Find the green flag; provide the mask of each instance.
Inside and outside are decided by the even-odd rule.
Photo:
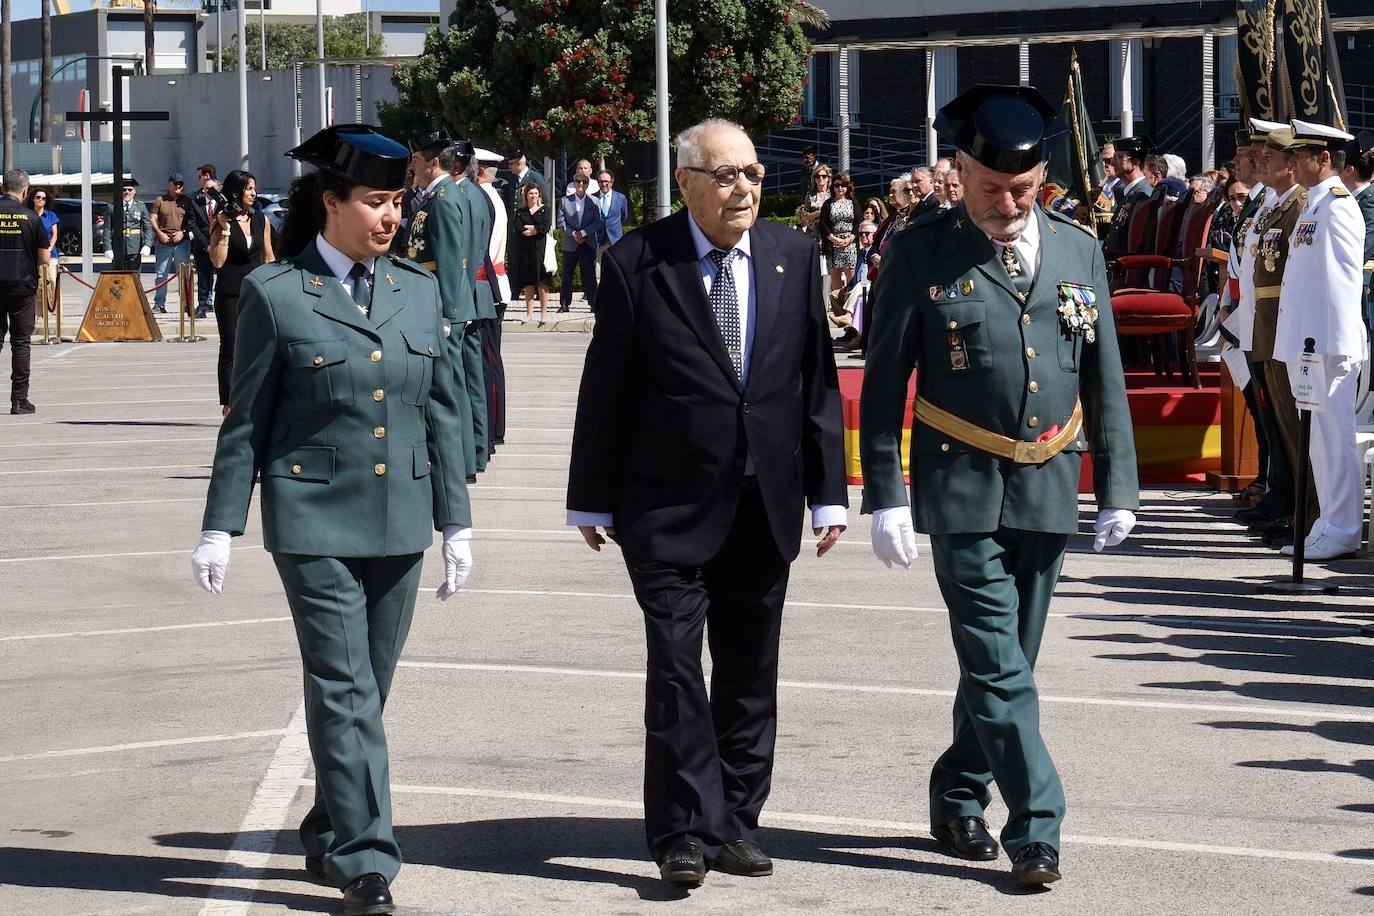
[[[1082,80],[1075,49],[1071,54],[1071,64],[1066,94],[1060,113],[1061,122],[1070,128],[1067,139],[1056,147],[1048,163],[1047,183],[1057,186],[1057,195],[1073,203],[1072,209],[1064,206],[1063,210],[1092,230],[1096,231],[1094,212],[1098,207],[1105,173],[1101,159],[1101,150],[1097,142],[1082,90]]]

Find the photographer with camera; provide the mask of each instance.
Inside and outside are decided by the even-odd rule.
[[[223,414],[227,415],[234,355],[234,344],[237,326],[239,295],[243,280],[256,267],[275,260],[265,214],[255,207],[256,185],[254,176],[247,171],[235,170],[226,175],[222,191],[212,187],[204,191],[214,207],[214,218],[209,231],[208,258],[217,272],[215,316],[220,338],[218,372],[219,393]]]
[[[195,314],[197,318],[205,318],[210,307],[215,281],[215,271],[208,254],[210,229],[214,219],[216,205],[209,192],[219,190],[215,165],[207,163],[197,168],[198,189],[192,197],[189,230],[191,241],[191,251],[197,278],[197,302]]]

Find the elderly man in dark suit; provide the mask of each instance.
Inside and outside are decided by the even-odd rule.
[[[808,501],[821,556],[845,530],[847,501],[837,378],[821,296],[817,250],[803,235],[757,218],[764,169],[741,127],[711,119],[679,135],[677,177],[687,208],[627,235],[605,255],[597,323],[582,376],[568,487],[568,518],[595,551],[604,543],[597,526],[620,544],[647,630],[645,813],[649,847],[665,881],[695,887],[708,867],[748,877],[772,874],[772,862],[755,842],[759,815],[769,791],[776,731],[776,686],[781,615],[791,562],[800,553],[800,518]],[[713,667],[709,700],[701,666],[702,632],[707,626]]]

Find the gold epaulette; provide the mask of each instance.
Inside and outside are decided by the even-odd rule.
[[[1351,192],[1342,184],[1338,184],[1332,187],[1332,194],[1336,197],[1349,197]]]

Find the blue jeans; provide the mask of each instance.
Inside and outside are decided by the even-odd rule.
[[[168,287],[160,285],[180,265],[188,262],[190,254],[190,238],[184,238],[180,243],[173,245],[166,245],[159,243],[155,245],[155,284],[159,284],[154,296],[154,305],[159,308],[165,308]]]

